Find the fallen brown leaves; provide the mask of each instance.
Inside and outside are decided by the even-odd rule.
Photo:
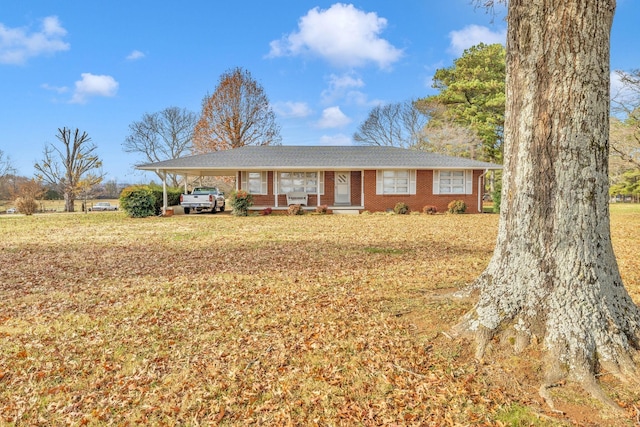
[[[535,365],[524,362],[503,357],[493,365],[479,365],[472,360],[469,343],[451,341],[443,333],[472,303],[446,297],[446,293],[472,281],[486,265],[492,252],[498,216],[493,215],[429,216],[276,216],[237,218],[225,215],[198,215],[132,220],[118,214],[17,217],[0,219],[2,280],[0,284],[0,424],[141,425],[426,425],[511,425],[514,408],[524,409],[518,425],[555,425],[563,420],[547,417],[535,396]],[[635,300],[640,299],[639,262],[636,252],[640,221],[638,210],[614,215],[614,237],[623,277]],[[630,413],[637,403],[627,396]]]

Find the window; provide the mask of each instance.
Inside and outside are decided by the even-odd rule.
[[[241,184],[242,188],[246,189],[249,193],[259,195],[267,195],[267,171],[254,172],[242,171],[242,182]]]
[[[472,194],[472,171],[456,170],[442,170],[440,171],[434,171],[433,192],[435,194]]]
[[[379,170],[377,173],[377,177],[376,194],[415,194],[416,170]]]
[[[279,194],[284,194],[292,192],[302,192],[310,194],[318,194],[316,193],[324,194],[324,174],[320,172],[320,179],[318,179],[318,172],[280,172],[278,175],[278,190]]]
[[[465,180],[464,171],[440,171],[439,192],[441,194],[464,194],[465,186]]]

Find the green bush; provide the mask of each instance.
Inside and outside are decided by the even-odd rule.
[[[229,202],[232,208],[232,214],[235,216],[248,216],[248,212],[249,208],[253,205],[253,198],[251,194],[245,190],[238,190],[232,192],[229,199]]]
[[[153,194],[155,198],[155,215],[159,215],[162,213],[163,203],[163,190],[162,186],[151,184],[153,185],[148,186],[149,189]],[[176,188],[167,188],[167,206],[175,206],[180,204],[180,196],[184,190]]]
[[[304,214],[304,210],[303,210],[301,205],[299,204],[292,204],[294,205],[290,205],[288,209],[288,215],[302,215]]]
[[[126,212],[129,217],[140,218],[156,215],[156,197],[151,189],[147,186],[130,186],[122,190],[119,200],[120,208]]]
[[[466,212],[466,204],[461,200],[454,200],[454,201],[449,202],[447,211],[448,213],[457,214],[461,214],[465,212]]]
[[[393,210],[395,214],[408,214],[410,213],[410,209],[408,205],[403,202],[399,202],[395,205],[394,210]]]

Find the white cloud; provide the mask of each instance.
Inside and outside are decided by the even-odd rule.
[[[338,3],[323,11],[317,7],[311,10],[298,21],[298,30],[280,39],[271,42],[269,57],[294,56],[309,54],[323,58],[335,66],[342,67],[360,67],[372,62],[376,64],[381,68],[388,68],[402,56],[403,51],[393,46],[386,40],[378,37],[387,25],[387,19],[379,17],[375,12],[368,13],[357,9],[352,5]]]
[[[70,103],[85,103],[89,97],[96,96],[113,97],[117,92],[119,84],[113,77],[106,75],[96,75],[89,73],[82,73],[81,75],[82,79],[75,82],[75,90]]]
[[[329,85],[328,89],[324,90],[321,95],[324,104],[332,103],[339,99],[346,97],[354,92],[359,92],[352,89],[366,86],[363,80],[352,73],[346,73],[348,74],[339,75],[331,74],[329,77]]]
[[[29,33],[27,28],[9,28],[0,23],[0,63],[17,65],[24,64],[30,58],[42,55],[49,55],[61,51],[69,50],[70,45],[61,39],[68,33],[61,25],[59,19],[55,16],[50,16],[43,19],[40,31]]]
[[[142,52],[138,50],[134,50],[125,58],[128,60],[136,60],[144,58],[146,55]]]
[[[280,102],[273,105],[275,112],[280,116],[284,118],[301,118],[308,117],[312,112],[311,108],[309,107],[307,103],[301,102],[296,102],[289,101],[285,102]]]
[[[506,43],[506,29],[495,31],[483,26],[474,25],[470,25],[458,31],[453,31],[449,33],[450,42],[449,51],[451,53],[459,56],[467,49],[480,43],[489,44],[493,44],[497,43],[504,44]]]
[[[338,106],[326,108],[323,112],[321,118],[316,125],[320,128],[337,128],[342,127],[350,123],[351,119],[342,112]]]
[[[59,93],[59,94],[66,93],[69,89],[68,87],[64,86],[59,87],[57,86],[53,86],[46,83],[41,85],[43,89]]]
[[[340,146],[349,145],[353,145],[353,140],[348,136],[343,134],[331,135],[333,136],[323,135],[320,139],[320,145]]]

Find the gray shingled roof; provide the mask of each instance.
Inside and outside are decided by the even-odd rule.
[[[145,170],[157,170],[180,174],[199,175],[219,174],[223,172],[246,170],[352,170],[377,169],[502,169],[501,165],[462,158],[454,157],[414,150],[392,147],[366,146],[246,146],[240,148],[139,165],[136,169]]]

